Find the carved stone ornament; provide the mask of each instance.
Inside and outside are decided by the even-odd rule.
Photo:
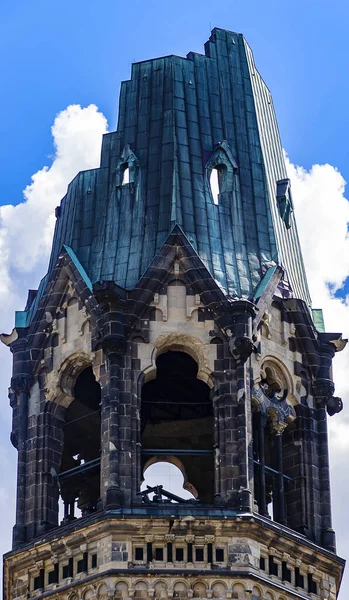
[[[332,396],[328,401],[327,404],[327,413],[331,416],[340,412],[343,408],[343,403],[341,398]]]
[[[277,434],[281,434],[290,422],[294,421],[296,417],[295,409],[287,403],[286,398],[280,399],[274,396],[273,399],[266,394],[265,385],[262,383],[258,383],[253,386],[252,393],[252,398],[258,405],[261,412],[267,415],[271,424],[272,428]]]
[[[229,345],[230,351],[235,358],[240,360],[244,362],[250,357],[252,353],[255,349],[254,345],[252,341],[249,337],[245,336],[239,336],[241,337],[230,338]]]
[[[12,377],[11,382],[11,388],[17,393],[15,394],[23,393],[21,392],[29,393],[30,390],[34,383],[34,379],[32,375],[28,374],[20,375],[19,375]]]

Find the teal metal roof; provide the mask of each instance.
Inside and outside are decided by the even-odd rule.
[[[263,277],[265,266],[272,262],[284,266],[296,296],[310,302],[293,212],[290,210],[288,225],[280,212],[276,196],[277,181],[287,178],[282,150],[270,93],[255,67],[252,53],[242,35],[215,28],[205,47],[205,55],[190,53],[186,58],[170,56],[132,64],[131,80],[122,82],[121,88],[117,131],[104,136],[100,168],[82,172],[71,182],[58,214],[48,275],[52,272],[63,246],[67,246],[74,255],[91,286],[95,281],[114,280],[120,287],[133,288],[141,277],[175,225],[179,225],[213,277],[230,296],[242,298],[252,298]],[[222,184],[219,202],[215,204],[210,185],[210,176],[214,168],[219,170]],[[127,168],[128,180],[124,179]]]

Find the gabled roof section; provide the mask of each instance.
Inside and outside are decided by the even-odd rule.
[[[72,281],[78,295],[85,300],[92,295],[92,284],[84,269],[71,248],[64,246],[59,258],[50,278],[46,275],[41,281],[36,295],[32,289],[28,297],[31,303],[27,302],[26,311],[16,311],[15,329],[29,328],[39,322],[48,305],[50,312],[53,308],[57,308],[60,295],[64,293],[65,286],[68,279]]]
[[[151,303],[154,296],[169,279],[177,277],[191,286],[193,292],[200,295],[201,300],[208,310],[220,317],[229,307],[232,300],[228,298],[218,282],[214,280],[181,228],[177,224],[173,229],[136,286],[128,295],[133,307],[134,314],[139,317],[143,309]],[[178,265],[178,270],[174,273],[174,265]]]

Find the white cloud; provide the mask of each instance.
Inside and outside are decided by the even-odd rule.
[[[338,170],[329,164],[312,166],[309,171],[294,165],[286,158],[288,171],[292,184],[292,189],[298,227],[313,305],[323,309],[327,331],[343,332],[343,337],[349,337],[349,305],[348,298],[342,300],[334,296],[334,290],[340,290],[349,274],[349,239],[348,234],[349,212],[349,203],[345,196],[345,182]],[[349,448],[349,383],[347,375],[349,371],[349,348],[336,355],[334,362],[334,379],[336,387],[336,394],[344,399],[344,410],[328,420],[329,425],[333,516],[339,554],[346,557],[348,552],[349,526],[346,516],[346,506],[349,493],[349,481],[347,465]],[[349,571],[345,575],[340,594],[343,600],[349,597]]]
[[[66,192],[67,185],[79,171],[99,166],[99,161],[102,135],[107,129],[107,121],[94,104],[82,109],[80,105],[71,105],[56,116],[52,129],[54,145],[54,154],[51,166],[45,166],[32,176],[32,183],[26,187],[23,193],[24,201],[16,206],[8,205],[0,207],[0,305],[3,309],[9,307],[13,308],[14,298],[17,294],[23,295],[23,277],[39,266],[43,268],[49,254],[55,220],[54,210]]]

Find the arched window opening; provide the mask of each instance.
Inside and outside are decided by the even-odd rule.
[[[144,472],[144,480],[141,486],[141,491],[145,491],[149,488],[153,489],[160,485],[163,487],[161,491],[169,492],[170,495],[179,497],[185,500],[195,500],[195,496],[188,488],[194,488],[190,484],[186,484],[183,473],[179,467],[170,462],[160,460],[147,467]],[[154,500],[154,498],[158,492],[156,490],[146,495],[149,500]],[[175,498],[168,498],[169,501],[178,502]]]
[[[127,164],[126,164],[123,171],[122,183],[122,187],[123,186],[130,183],[130,170]]]
[[[100,463],[101,441],[100,411],[101,393],[100,387],[93,374],[92,367],[88,367],[78,376],[74,389],[74,399],[66,410],[64,429],[64,444],[60,472],[58,478],[60,494],[64,504],[64,512],[63,525],[80,515],[84,516],[96,510],[100,494]]]
[[[210,178],[210,186],[213,199],[215,205],[219,205],[219,196],[224,190],[224,183],[226,176],[226,166],[222,164],[215,167],[211,169]]]
[[[213,433],[213,410],[209,387],[203,382],[197,379],[198,366],[194,359],[184,352],[169,351],[157,357],[157,377],[144,384],[142,391],[141,418],[142,469],[152,457],[160,457],[170,463],[176,458],[183,466],[187,479],[197,491],[199,502],[212,503],[214,486]],[[143,497],[147,502],[147,494],[142,493]],[[183,494],[178,495],[183,499]]]

